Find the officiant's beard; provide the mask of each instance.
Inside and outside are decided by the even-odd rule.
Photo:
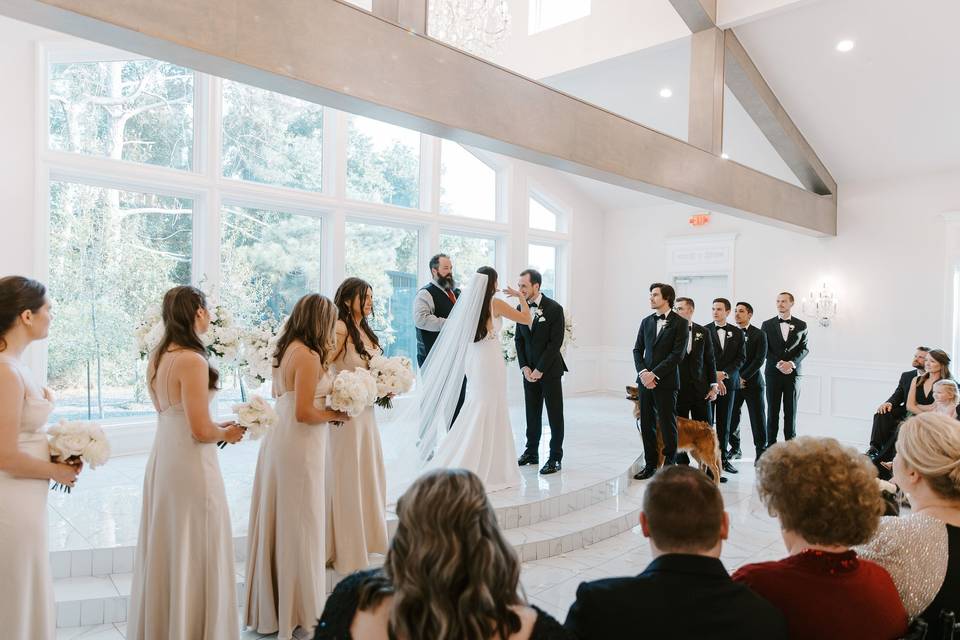
[[[444,277],[437,275],[437,281],[443,288],[447,290],[451,290],[455,288],[455,284],[454,279],[452,273]]]

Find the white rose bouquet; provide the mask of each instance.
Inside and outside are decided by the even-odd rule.
[[[371,358],[369,365],[369,370],[376,380],[378,397],[375,404],[386,409],[392,409],[392,397],[410,392],[415,381],[415,377],[410,359],[405,357],[399,356],[387,358],[381,355]]]
[[[202,337],[211,361],[218,368],[236,364],[240,353],[241,343],[241,330],[236,324],[231,313],[224,306],[218,305],[211,310],[211,322],[207,333]]]
[[[237,423],[246,429],[250,436],[250,440],[258,440],[277,424],[278,417],[274,409],[262,396],[253,394],[247,402],[235,405],[231,409],[238,415]]]
[[[53,461],[71,464],[75,464],[82,461],[94,469],[105,464],[108,460],[111,452],[109,443],[102,428],[99,424],[87,422],[62,420],[48,429],[50,455]],[[71,488],[55,482],[53,489],[71,492]]]
[[[134,329],[134,335],[140,359],[146,359],[149,355],[159,344],[163,336],[163,332],[164,328],[162,318],[162,311],[159,305],[151,305],[146,311],[144,318],[135,324]]]
[[[500,337],[501,345],[505,362],[509,363],[517,360],[517,355],[515,339],[516,331],[516,323],[512,322],[505,322]]]
[[[352,419],[374,404],[378,397],[377,380],[367,369],[359,368],[353,371],[341,371],[334,380],[330,401],[331,409],[347,413]]]
[[[240,365],[244,372],[244,380],[251,388],[257,388],[272,378],[272,373],[274,361],[273,357],[276,347],[278,336],[276,329],[272,325],[267,324],[244,331],[241,335],[242,353]]]
[[[575,326],[571,315],[565,312],[564,321],[564,338],[560,350],[562,355],[566,355],[566,352],[569,346],[575,344],[575,331],[574,333]]]

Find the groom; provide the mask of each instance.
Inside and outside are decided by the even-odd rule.
[[[527,269],[521,273],[518,288],[528,301],[533,318],[531,326],[517,324],[515,339],[518,363],[523,373],[526,414],[526,448],[517,463],[521,466],[539,463],[538,451],[542,430],[542,412],[545,403],[551,432],[549,459],[540,470],[541,475],[553,474],[561,470],[562,450],[564,431],[563,400],[561,379],[567,369],[560,350],[564,339],[565,319],[564,310],[560,304],[541,293],[542,277],[536,269]]]

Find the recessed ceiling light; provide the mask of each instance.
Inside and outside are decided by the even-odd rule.
[[[724,159],[729,159],[729,155],[726,153],[721,153],[721,158]]]
[[[836,46],[836,50],[840,52],[849,52],[854,48],[855,44],[853,40],[847,40],[849,39],[839,41]]]
[[[672,97],[673,93],[671,89],[669,88],[662,88],[659,92],[660,97],[664,98],[668,98]]]

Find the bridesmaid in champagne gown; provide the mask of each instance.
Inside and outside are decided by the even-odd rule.
[[[17,276],[0,277],[0,578],[0,636],[6,640],[53,640],[55,633],[54,598],[48,551],[47,500],[50,479],[73,487],[80,467],[50,462],[47,438],[42,429],[53,407],[49,390],[39,389],[21,360],[24,349],[32,342],[46,337],[50,321],[49,305],[44,284]]]
[[[278,638],[309,637],[322,612],[326,597],[325,518],[324,474],[329,421],[336,420],[349,424],[347,414],[325,409],[326,397],[332,388],[332,377],[326,367],[334,346],[335,307],[329,299],[317,293],[303,297],[295,306],[278,342],[274,357],[273,382],[278,422],[263,441],[259,454],[251,499],[246,578],[246,626],[260,633],[279,633]]]
[[[330,472],[328,483],[330,498],[330,512],[328,519],[327,557],[338,573],[345,575],[367,567],[370,553],[386,554],[388,541],[386,521],[386,477],[380,437],[373,406],[349,422],[333,428],[330,435]],[[335,297],[339,318],[337,322],[337,356],[333,366],[339,371],[368,368],[371,357],[382,353],[377,337],[367,323],[367,317],[372,313],[373,295],[369,284],[358,278],[348,278],[340,286]]]
[[[176,638],[196,640],[236,640],[239,636],[239,613],[236,601],[236,573],[229,511],[217,453],[217,442],[237,443],[243,436],[243,429],[234,423],[215,424],[210,417],[210,403],[217,387],[218,373],[209,366],[200,337],[210,325],[204,293],[192,287],[177,287],[168,291],[163,300],[164,337],[151,357],[148,373],[150,395],[158,414],[156,436],[145,471],[142,512],[134,564],[127,632],[127,640],[166,640]]]

